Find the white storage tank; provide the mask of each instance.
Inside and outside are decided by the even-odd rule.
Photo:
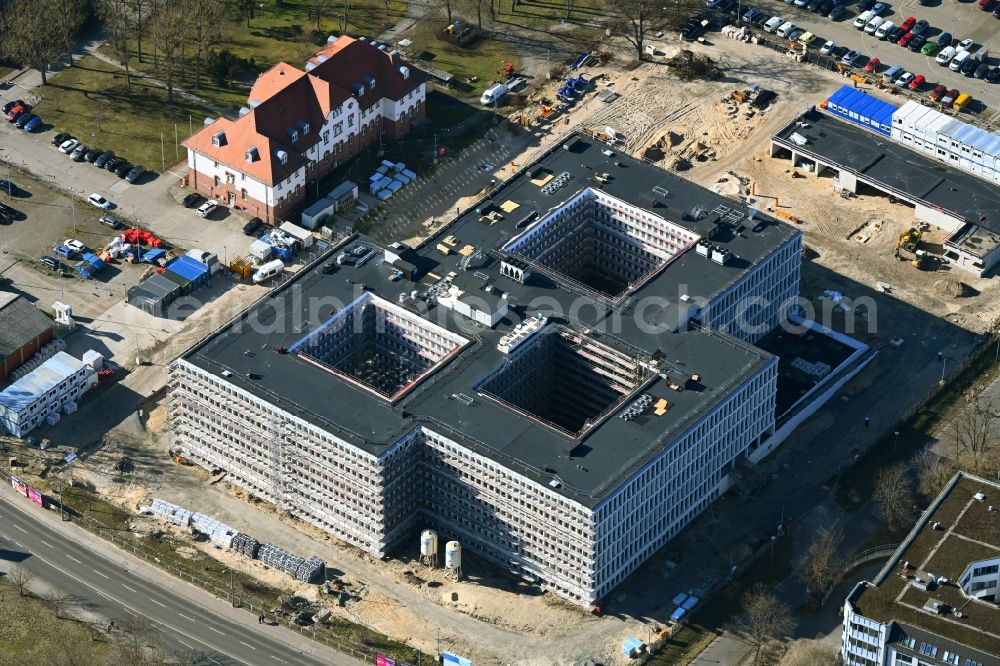
[[[445,560],[445,568],[452,571],[456,571],[461,569],[461,546],[459,542],[455,541],[450,541],[446,543]]]
[[[420,537],[420,553],[422,557],[431,558],[437,556],[438,548],[438,536],[436,532],[428,529],[421,532]]]

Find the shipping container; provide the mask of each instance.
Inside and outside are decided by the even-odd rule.
[[[178,257],[167,264],[167,270],[190,280],[190,293],[199,289],[209,284],[211,272],[209,266],[189,256],[184,256]]]
[[[893,114],[897,111],[898,107],[875,98],[861,91],[844,85],[829,98],[826,107],[827,111],[841,118],[885,136],[890,136],[892,132]]]

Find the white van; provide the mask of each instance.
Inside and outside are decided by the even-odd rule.
[[[955,57],[957,50],[952,46],[947,46],[939,52],[935,58],[935,61],[940,65],[947,65]]]
[[[255,270],[252,276],[253,283],[258,284],[262,283],[283,272],[285,268],[285,264],[279,259],[275,259],[260,266]]]
[[[498,83],[484,92],[479,101],[485,106],[493,106],[499,104],[501,100],[505,97],[509,90],[507,85],[503,83]]]
[[[874,11],[869,10],[864,12],[855,18],[853,25],[856,29],[863,29],[867,24],[875,15]]]
[[[878,39],[885,39],[886,35],[894,28],[896,27],[894,23],[890,20],[884,20],[878,27],[873,35]]]
[[[765,32],[772,33],[776,30],[784,23],[784,19],[779,16],[774,16],[764,23],[763,30],[764,28]]]
[[[949,64],[949,68],[953,71],[959,71],[973,55],[968,51],[959,51],[954,57]]]
[[[786,22],[780,26],[776,32],[776,35],[783,38],[789,35],[796,29],[795,25],[791,22]]]
[[[864,28],[864,32],[868,34],[874,34],[881,25],[881,24],[885,22],[885,19],[879,16],[875,16],[866,24]]]
[[[904,70],[899,66],[890,66],[882,75],[882,79],[884,84],[891,84],[895,81],[898,76],[902,74]]]

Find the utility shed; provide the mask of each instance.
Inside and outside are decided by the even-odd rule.
[[[893,114],[897,111],[898,107],[880,100],[859,90],[847,86],[843,86],[829,97],[826,109],[835,115],[885,136],[890,136],[892,131]]]
[[[13,370],[29,360],[42,346],[54,337],[54,321],[22,296],[9,292],[0,292],[0,381],[5,381]]]
[[[185,255],[177,258],[167,264],[167,272],[171,272],[183,277],[190,282],[190,287],[188,293],[195,291],[207,285],[210,279],[210,269],[208,265],[189,256]]]
[[[181,289],[179,285],[163,276],[154,274],[138,285],[129,290],[127,296],[128,303],[154,316],[162,317],[166,316],[166,310],[169,305],[180,293]]]
[[[337,203],[334,199],[327,197],[323,197],[302,211],[301,216],[301,225],[308,229],[315,229],[320,226],[336,212]]]
[[[302,248],[306,248],[311,247],[315,240],[312,232],[304,228],[289,222],[284,222],[279,229],[300,242]]]

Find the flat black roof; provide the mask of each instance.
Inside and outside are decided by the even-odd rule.
[[[683,219],[683,213],[699,206],[708,212],[723,206],[745,213],[745,207],[648,164],[622,155],[604,155],[603,145],[576,135],[573,151],[556,146],[455,221],[406,257],[420,267],[420,281],[390,280],[394,271],[380,253],[359,265],[344,265],[327,275],[321,265],[358,244],[379,248],[368,238],[352,237],[271,293],[185,355],[187,361],[217,376],[228,370],[226,380],[378,456],[419,421],[512,469],[545,484],[556,478],[563,484],[554,490],[592,507],[753,374],[775,360],[770,354],[727,335],[698,329],[672,333],[662,329],[669,307],[643,307],[634,297],[614,308],[603,300],[576,293],[569,286],[544,277],[522,284],[501,275],[498,248],[526,228],[515,227],[532,209],[541,216],[591,185],[707,236],[724,210],[696,219]],[[682,384],[695,373],[701,377],[679,393],[658,378],[640,391],[671,403],[665,415],[648,414],[628,422],[612,416],[576,440],[475,392],[474,386],[505,358],[497,348],[499,338],[538,312],[549,315],[545,300],[563,313],[552,322],[566,323],[614,347],[628,349],[643,358],[660,358],[671,381]],[[394,404],[295,356],[274,351],[292,345],[366,291],[411,310],[423,305],[425,318],[471,340],[459,354]],[[637,291],[635,296],[658,296],[675,301],[682,284],[685,293],[710,298],[800,231],[761,214],[741,232],[716,233],[712,243],[728,247],[737,259],[725,265],[716,264],[690,248]],[[437,304],[427,307],[423,299],[400,305],[400,293],[423,292],[453,271],[456,283],[489,304],[499,289],[510,313],[491,330]],[[544,195],[528,174],[540,169],[574,175],[569,184],[554,195]],[[519,206],[494,224],[481,222],[477,209],[489,203],[498,209],[510,200]],[[462,268],[460,250],[470,245],[487,251]],[[451,255],[443,256],[435,247],[447,237],[453,245]],[[604,171],[614,175],[606,185],[591,179]]]
[[[796,146],[789,138],[795,132],[808,140],[807,144],[795,149],[816,154],[835,167],[846,167],[866,177],[960,216],[963,220],[1000,234],[1000,187],[974,175],[949,166],[893,140],[818,110],[814,110],[802,115],[809,127],[798,126],[798,117],[774,135],[790,146]]]

